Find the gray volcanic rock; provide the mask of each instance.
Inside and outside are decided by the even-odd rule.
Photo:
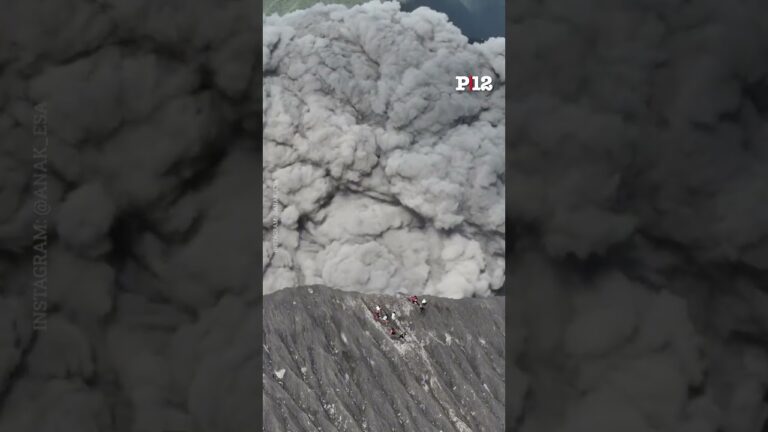
[[[363,294],[334,290],[323,285],[280,290],[264,297],[264,430],[269,432],[332,431],[503,431],[505,390],[504,354],[504,297],[496,297],[455,300],[428,297],[429,305],[423,313],[403,297]],[[390,338],[382,325],[376,322],[368,308],[378,304],[395,312],[397,324],[408,333],[404,341]]]

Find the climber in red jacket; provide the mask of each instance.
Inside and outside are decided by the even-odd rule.
[[[425,307],[427,302],[426,299],[421,299],[421,302],[415,294],[407,298],[410,302],[419,307],[421,311],[423,311]]]

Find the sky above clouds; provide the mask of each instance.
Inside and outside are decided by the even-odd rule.
[[[400,0],[402,10],[409,12],[421,7],[427,7],[436,11],[446,14],[453,25],[457,27],[473,42],[483,41],[491,37],[504,37],[505,0]],[[312,0],[265,0],[263,7],[264,15],[278,14],[280,15],[297,10],[304,9],[318,3],[333,4],[339,4],[349,6],[365,3],[365,1],[357,0],[324,1]]]

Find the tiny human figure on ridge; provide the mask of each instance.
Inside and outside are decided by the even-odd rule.
[[[413,295],[406,298],[415,305],[419,307],[421,311],[423,311],[427,303],[426,299],[422,299],[419,302],[419,298],[415,295]]]

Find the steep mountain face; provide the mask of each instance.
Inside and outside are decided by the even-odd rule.
[[[281,290],[264,297],[264,430],[273,432],[328,431],[503,431],[505,394],[504,383],[504,297],[496,297],[455,300],[427,297],[429,303],[423,313],[403,296],[369,295],[339,291],[323,286],[309,286]],[[375,320],[371,311],[377,304],[396,314],[395,324],[407,333],[404,340],[390,337],[385,327]]]

